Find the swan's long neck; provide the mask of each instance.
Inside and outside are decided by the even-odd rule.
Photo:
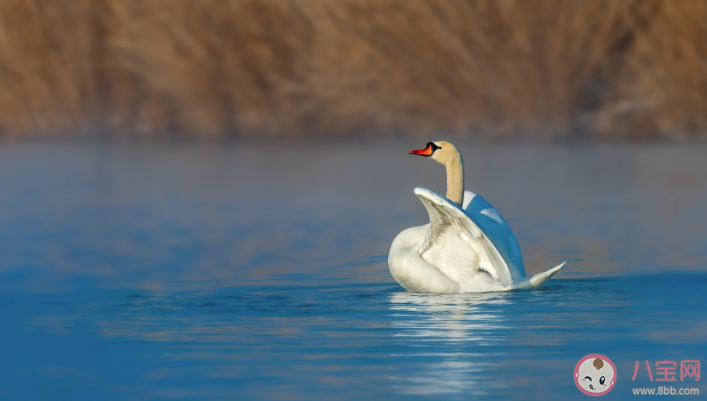
[[[446,166],[447,184],[447,192],[446,197],[451,201],[457,203],[460,207],[463,201],[464,185],[464,174],[463,161],[461,155],[457,152],[457,154],[450,158],[445,165]]]

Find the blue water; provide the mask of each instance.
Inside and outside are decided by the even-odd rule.
[[[617,367],[617,385],[604,399],[630,399],[632,387],[658,387],[642,368],[632,382],[635,362],[707,360],[707,312],[704,308],[707,270],[707,145],[505,145],[458,143],[466,162],[467,188],[487,198],[504,216],[517,235],[529,275],[568,260],[568,266],[539,291],[452,295],[408,294],[394,282],[387,269],[387,251],[394,236],[404,228],[426,223],[426,212],[411,190],[418,185],[444,193],[444,169],[434,162],[405,154],[425,141],[377,143],[2,143],[0,151],[0,399],[14,400],[280,400],[422,399],[439,400],[500,399],[584,400],[571,378],[574,366],[582,356],[595,352],[609,356]],[[705,397],[704,380],[680,379],[672,387],[698,388]]]

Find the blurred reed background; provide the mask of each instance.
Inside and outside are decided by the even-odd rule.
[[[52,135],[201,136],[284,137],[446,133],[471,136],[557,138],[638,139],[707,138],[707,0],[695,0],[295,0],[1,0],[0,5],[0,131],[3,136]]]

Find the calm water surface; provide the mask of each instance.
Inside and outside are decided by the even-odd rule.
[[[426,212],[412,191],[417,185],[445,192],[444,168],[429,160],[406,155],[426,141],[401,141],[397,143],[264,144],[2,143],[0,153],[0,400],[277,400],[427,399],[442,400],[499,399],[559,400],[584,399],[572,380],[573,367],[584,354],[606,354],[617,365],[617,386],[604,399],[631,399],[631,387],[657,387],[642,369],[631,382],[636,361],[707,360],[707,210],[707,145],[498,145],[459,143],[465,159],[468,189],[485,196],[505,217],[518,237],[530,275],[568,260],[568,266],[539,291],[456,295],[408,294],[389,275],[386,259],[391,240],[403,229],[428,222]],[[672,386],[698,388],[705,397],[704,381],[677,380]]]

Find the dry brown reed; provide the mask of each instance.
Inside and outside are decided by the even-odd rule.
[[[707,117],[707,3],[703,0],[584,0],[164,0],[3,0],[0,4],[0,131],[4,135],[75,133],[134,135],[278,136],[412,134],[442,133],[507,137],[688,138],[706,135]]]
[[[707,2],[702,0],[684,0],[662,1],[658,0],[644,3],[641,11],[629,15],[626,20],[632,33],[630,46],[626,49],[623,63],[605,96],[602,109],[596,115],[594,132],[598,137],[640,139],[661,137],[679,139],[706,137],[707,123],[707,39]]]

